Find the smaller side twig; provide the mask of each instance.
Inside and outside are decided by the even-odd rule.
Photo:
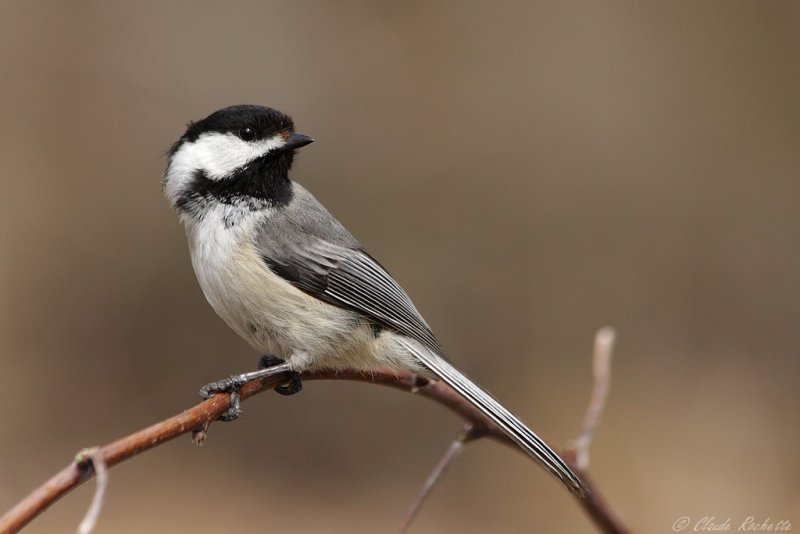
[[[429,496],[434,488],[445,472],[462,451],[464,447],[467,443],[484,435],[483,433],[477,430],[473,424],[467,423],[452,442],[427,479],[416,498],[409,508],[401,528],[401,534],[407,532],[422,506]]]
[[[575,451],[576,463],[580,469],[584,470],[588,469],[590,461],[589,456],[589,447],[605,406],[610,387],[611,377],[611,361],[616,334],[613,328],[605,327],[598,330],[595,337],[593,356],[593,388],[583,421],[580,434],[574,441],[571,447]]]
[[[96,525],[103,507],[108,481],[108,469],[105,461],[103,457],[103,451],[97,447],[79,452],[76,458],[77,463],[91,462],[96,476],[96,486],[94,495],[89,508],[86,513],[77,530],[77,534],[88,534],[93,531]]]

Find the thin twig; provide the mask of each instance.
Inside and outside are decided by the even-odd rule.
[[[209,425],[230,407],[230,394],[219,394],[179,414],[107,445],[98,448],[107,466],[111,467],[138,454],[184,434],[207,430]],[[468,421],[480,432],[521,452],[517,445],[479,411],[442,382],[432,382],[420,388],[416,375],[409,372],[376,371],[366,374],[339,371],[329,372],[303,373],[301,379],[306,380],[350,380],[379,384],[419,395],[442,404]],[[18,531],[56,501],[90,478],[93,473],[87,462],[72,462],[40,487],[26,497],[0,518],[0,533],[6,534]],[[570,466],[585,482],[589,491],[578,502],[603,533],[623,533],[629,531],[611,509],[586,473],[576,465],[574,455],[567,450],[563,456]],[[285,382],[287,377],[283,375],[276,375],[251,382],[241,388],[241,402],[263,391]]]
[[[108,482],[107,467],[102,455],[102,451],[95,449],[89,449],[79,453],[76,461],[80,462],[82,458],[88,458],[92,465],[96,475],[96,489],[91,504],[77,530],[77,534],[88,534],[92,532],[97,523],[100,513],[102,510]]]
[[[470,441],[479,437],[471,423],[467,423],[451,443],[443,456],[436,465],[424,484],[416,498],[412,503],[407,513],[400,530],[401,534],[407,532],[422,506],[444,473],[461,452],[466,444]]]
[[[577,465],[584,470],[589,468],[590,461],[589,454],[589,447],[605,406],[610,387],[611,377],[611,362],[616,334],[612,327],[604,327],[597,331],[595,338],[593,356],[593,388],[583,421],[580,434],[573,442]]]

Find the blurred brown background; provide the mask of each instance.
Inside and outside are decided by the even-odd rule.
[[[800,7],[794,2],[519,2],[3,2],[0,6],[0,314],[0,509],[6,509],[62,466],[82,447],[104,443],[191,406],[202,383],[254,367],[258,356],[213,314],[195,283],[182,230],[159,190],[166,151],[188,122],[232,103],[261,103],[285,110],[316,143],[301,152],[294,173],[385,264],[409,292],[455,361],[536,429],[559,443],[576,435],[590,388],[590,348],[596,328],[612,324],[619,333],[611,397],[592,451],[592,471],[617,511],[641,532],[669,532],[678,517],[731,519],[734,530],[747,516],[799,522],[800,348]],[[357,383],[314,383],[291,399],[268,394],[247,403],[240,422],[214,428],[202,449],[182,438],[114,469],[98,532],[395,532],[412,497],[462,423],[442,408],[412,396]],[[472,445],[443,480],[415,525],[415,532],[592,532],[593,528],[561,486],[513,451],[488,442]],[[73,532],[92,495],[91,483],[65,498],[29,527],[30,532]]]

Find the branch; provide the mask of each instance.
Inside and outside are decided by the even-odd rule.
[[[0,532],[7,533],[18,531],[60,498],[89,479],[95,472],[92,462],[93,457],[101,458],[108,468],[172,439],[191,432],[196,442],[202,441],[210,424],[230,407],[230,394],[218,394],[179,414],[97,449],[92,456],[82,455],[26,497],[0,518]],[[368,375],[355,372],[342,372],[322,371],[301,374],[302,380],[348,380],[379,384],[422,396],[441,404],[471,423],[476,433],[486,435],[525,454],[521,449],[479,411],[442,382],[431,382],[420,388],[418,378],[411,372],[374,371]],[[574,452],[567,451],[563,456],[572,469],[587,483],[588,494],[578,502],[602,532],[623,533],[629,531],[610,508],[584,470],[577,466]],[[241,388],[241,401],[286,382],[286,376],[276,375],[248,383]]]

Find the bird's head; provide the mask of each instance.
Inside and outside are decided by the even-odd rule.
[[[164,174],[164,191],[171,204],[184,212],[187,206],[195,207],[198,200],[213,200],[225,203],[250,202],[258,200],[279,202],[289,186],[288,176],[295,150],[312,142],[312,138],[294,131],[294,124],[289,116],[271,108],[253,105],[236,105],[218,110],[204,119],[189,124],[186,131],[170,150],[168,166]]]

